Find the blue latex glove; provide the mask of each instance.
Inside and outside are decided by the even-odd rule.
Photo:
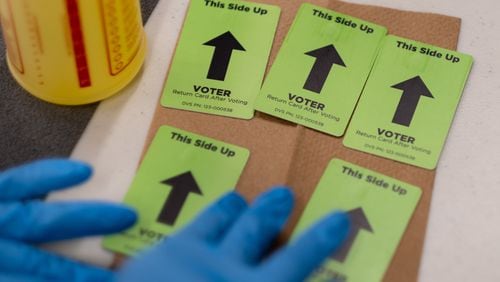
[[[121,269],[117,277],[120,282],[145,281],[149,282],[164,281],[196,282],[201,281],[227,281],[288,282],[303,281],[328,257],[339,247],[347,235],[350,223],[347,215],[343,213],[332,214],[321,221],[291,244],[267,256],[270,247],[291,213],[293,205],[293,197],[289,189],[279,188],[261,195],[249,208],[241,196],[235,193],[228,194],[201,214],[188,226],[177,234],[165,240],[156,247],[132,260]]]
[[[107,270],[81,264],[75,261],[65,259],[38,249],[33,245],[49,242],[86,236],[106,234],[118,232],[131,226],[136,220],[135,212],[123,206],[95,202],[47,203],[32,199],[42,197],[51,191],[62,189],[81,183],[88,179],[92,172],[90,167],[82,163],[62,160],[46,160],[6,171],[0,175],[0,281],[111,281],[115,274]]]

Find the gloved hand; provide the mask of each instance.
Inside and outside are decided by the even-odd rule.
[[[86,181],[91,176],[91,168],[83,163],[61,160],[46,160],[6,171],[0,175],[0,281],[111,281],[115,274],[107,270],[81,264],[43,251],[36,248],[36,244],[87,236],[115,233],[130,227],[136,220],[135,212],[126,207],[96,202],[46,203],[33,198],[41,197],[52,191],[66,188]]]
[[[266,256],[270,246],[282,228],[292,210],[293,196],[288,189],[278,188],[262,195],[249,208],[241,196],[232,192],[221,199],[196,218],[193,222],[180,232],[166,239],[157,246],[129,262],[119,272],[117,276],[119,282],[130,282],[145,281],[149,282],[172,281],[186,282],[211,281],[227,281],[288,282],[303,281],[329,256],[339,247],[347,235],[350,223],[347,215],[343,213],[332,214],[317,224],[290,245]]]

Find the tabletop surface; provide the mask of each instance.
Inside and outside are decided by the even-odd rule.
[[[500,281],[500,245],[497,240],[500,236],[500,188],[500,148],[496,139],[500,134],[500,124],[496,120],[500,115],[500,55],[497,51],[500,41],[500,18],[498,14],[500,3],[494,0],[460,1],[451,0],[355,0],[351,2],[384,6],[401,9],[444,14],[462,18],[462,28],[458,51],[474,55],[475,63],[438,168],[420,275],[420,281]],[[163,83],[170,60],[175,48],[176,39],[181,28],[187,0],[160,0],[146,27],[150,50],[142,75],[120,94],[100,104],[71,156],[88,161],[96,167],[92,181],[78,189],[53,195],[50,199],[94,198],[118,201],[122,199],[133,176]],[[68,242],[47,248],[84,260],[100,264],[107,264],[112,257],[100,248],[99,238],[80,241]]]

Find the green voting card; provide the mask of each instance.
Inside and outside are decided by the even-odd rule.
[[[123,233],[105,238],[103,245],[107,249],[128,255],[132,255],[141,250],[154,244],[166,236],[178,230],[184,226],[207,206],[224,194],[234,189],[245,166],[249,155],[249,150],[170,127],[164,126],[159,129],[150,147],[125,198],[124,203],[138,210],[139,218],[137,224]]]
[[[386,28],[355,18],[326,9],[305,3],[301,7],[265,82],[256,102],[256,110],[278,117],[336,136],[343,135],[373,64],[380,43],[386,34]]]
[[[351,230],[348,238],[341,249],[333,255],[310,277],[309,281],[339,281],[362,282],[381,281],[389,265],[420,198],[422,192],[419,188],[350,163],[336,159],[330,162],[307,206],[292,236],[294,237],[306,230],[316,222],[333,211],[342,210],[347,211],[351,219]]]
[[[192,0],[169,72],[161,104],[166,107],[245,119],[251,119],[254,114],[254,102],[260,90],[273,42],[280,14],[280,8],[273,6],[242,1],[218,0]]]
[[[471,56],[425,44],[394,36],[388,36],[384,42],[350,125],[344,143],[348,147],[428,169],[435,169],[470,71],[473,61]]]

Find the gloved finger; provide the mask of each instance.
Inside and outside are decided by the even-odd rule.
[[[5,273],[11,273],[28,274],[38,277],[47,281],[112,281],[114,274],[110,271],[95,267],[88,266],[74,261],[68,260],[52,254],[41,251],[32,247],[11,241],[0,239],[0,272]]]
[[[134,224],[137,218],[136,213],[128,207],[114,204],[94,202],[76,202],[46,203],[38,201],[35,201],[24,204],[19,203],[5,204],[0,204],[0,237],[6,239],[18,240],[33,243],[49,242],[86,236],[99,235],[114,233],[124,230]]]
[[[292,210],[294,201],[293,195],[289,189],[283,188],[276,188],[259,196],[249,209],[245,211],[223,239],[220,245],[220,250],[225,253],[247,263],[253,263],[257,262],[273,241],[281,230]]]
[[[8,170],[0,174],[0,201],[16,201],[41,197],[52,191],[72,186],[83,182],[91,176],[93,170],[86,164],[74,161],[54,159],[35,162]]]
[[[37,277],[29,275],[18,274],[6,273],[0,273],[0,281],[19,282],[45,282],[48,280]]]
[[[220,239],[239,217],[243,211],[247,208],[247,203],[240,195],[234,192],[231,192],[220,199],[215,203],[209,207],[196,218],[185,228],[177,236],[192,236],[199,239],[214,242]]]
[[[339,248],[346,238],[348,234],[350,226],[350,221],[347,214],[339,212],[326,217],[306,232],[295,242],[279,251],[262,264],[261,268],[263,277],[272,277],[272,281],[284,281],[289,282],[298,281],[303,281],[333,253]]]

